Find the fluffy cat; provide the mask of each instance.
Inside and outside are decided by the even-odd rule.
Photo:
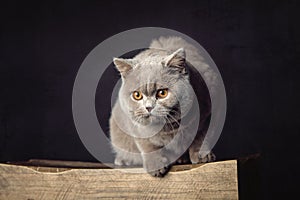
[[[207,87],[213,87],[214,78],[213,74],[205,63],[195,47],[178,37],[162,37],[157,40],[154,40],[148,49],[143,51],[131,59],[114,58],[113,62],[120,73],[122,80],[122,84],[118,94],[118,98],[113,108],[110,120],[110,136],[113,149],[116,155],[115,160],[115,165],[142,165],[148,173],[154,176],[161,177],[165,175],[173,163],[186,163],[190,162],[194,163],[209,162],[215,160],[215,155],[211,152],[203,156],[199,152],[209,124],[211,104]],[[200,75],[192,65],[198,65],[198,68],[206,71],[203,78],[211,84],[206,85]],[[201,119],[198,115],[201,109]]]

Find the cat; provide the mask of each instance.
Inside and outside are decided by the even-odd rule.
[[[131,59],[116,58],[112,59],[114,64],[121,75],[122,83],[116,103],[113,107],[109,123],[112,148],[115,154],[115,165],[123,165],[127,166],[142,165],[147,172],[153,176],[158,177],[163,177],[174,163],[198,163],[214,161],[216,158],[212,151],[203,156],[199,151],[204,139],[209,124],[211,105],[208,89],[212,84],[207,86],[203,80],[212,82],[214,78],[196,48],[181,38],[172,36],[173,37],[163,37],[153,40],[149,48],[141,52]],[[198,64],[200,68],[207,71],[203,79],[191,63]],[[199,118],[199,108],[202,112]]]

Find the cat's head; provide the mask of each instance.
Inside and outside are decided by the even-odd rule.
[[[192,89],[190,84],[186,66],[185,53],[184,49],[179,49],[176,51],[171,53],[163,50],[150,49],[141,53],[132,59],[114,58],[114,63],[121,74],[122,80],[122,85],[119,92],[119,101],[122,109],[129,117],[134,122],[142,125],[157,124],[164,122],[173,122],[186,114],[190,108],[193,101]]]

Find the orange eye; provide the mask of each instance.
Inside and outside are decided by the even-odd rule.
[[[143,97],[142,93],[138,91],[134,91],[132,94],[133,98],[136,100],[141,100]]]
[[[162,89],[158,90],[156,95],[158,99],[159,98],[166,98],[168,95],[168,89]]]

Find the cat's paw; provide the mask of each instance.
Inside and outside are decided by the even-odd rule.
[[[214,153],[212,152],[209,153],[202,157],[200,153],[199,156],[200,163],[205,163],[212,162],[216,160],[216,157]]]
[[[144,160],[144,167],[147,172],[151,175],[155,177],[163,177],[168,172],[170,168],[170,164],[167,158],[160,155],[153,155],[150,157],[146,157],[148,158]]]
[[[117,166],[131,166],[132,165],[132,161],[127,159],[120,158],[116,157],[118,158],[115,158],[114,164]]]
[[[154,177],[162,177],[166,175],[170,168],[170,166],[166,166],[166,167],[153,171],[149,172],[148,173]]]
[[[214,153],[212,152],[208,152],[210,153],[202,155],[198,152],[195,152],[191,153],[190,151],[190,159],[193,164],[204,163],[212,162],[216,160],[216,157]]]

